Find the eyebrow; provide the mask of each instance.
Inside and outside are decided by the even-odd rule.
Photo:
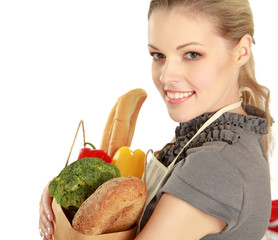
[[[203,44],[196,42],[191,42],[177,46],[176,50],[178,51],[179,50],[186,47],[191,45],[195,45],[204,46]],[[158,48],[150,44],[148,44],[148,46],[156,50],[160,51]]]
[[[185,44],[184,44],[177,47],[176,50],[179,50],[186,47],[191,45],[195,45],[204,46],[204,45],[198,42],[190,42]]]

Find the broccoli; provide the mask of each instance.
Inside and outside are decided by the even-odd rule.
[[[112,178],[120,177],[120,172],[118,168],[114,165],[110,163],[106,163],[102,160],[97,158],[83,158],[79,160],[72,163],[62,170],[58,176],[52,180],[49,186],[49,190],[50,196],[55,197],[58,204],[65,209],[73,209],[77,210],[84,201],[102,184]]]

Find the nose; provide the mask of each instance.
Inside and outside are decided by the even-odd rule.
[[[184,66],[182,66],[182,64],[177,61],[169,59],[169,60],[167,59],[162,69],[160,77],[160,81],[165,84],[170,83],[178,82],[182,79],[184,78]]]

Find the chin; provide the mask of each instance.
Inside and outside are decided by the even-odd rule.
[[[170,118],[174,121],[179,123],[186,122],[187,122],[195,118],[196,116],[197,118],[197,115],[193,113],[191,114],[183,114],[180,112],[176,113],[173,111],[169,112],[171,111],[168,111]]]

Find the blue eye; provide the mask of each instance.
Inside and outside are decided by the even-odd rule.
[[[164,55],[160,53],[154,52],[155,53],[151,53],[151,57],[152,56],[154,60],[159,60],[166,57],[164,56],[166,55]]]
[[[185,58],[188,60],[197,60],[200,56],[201,58],[201,54],[200,54],[196,52],[189,52],[185,54]]]

